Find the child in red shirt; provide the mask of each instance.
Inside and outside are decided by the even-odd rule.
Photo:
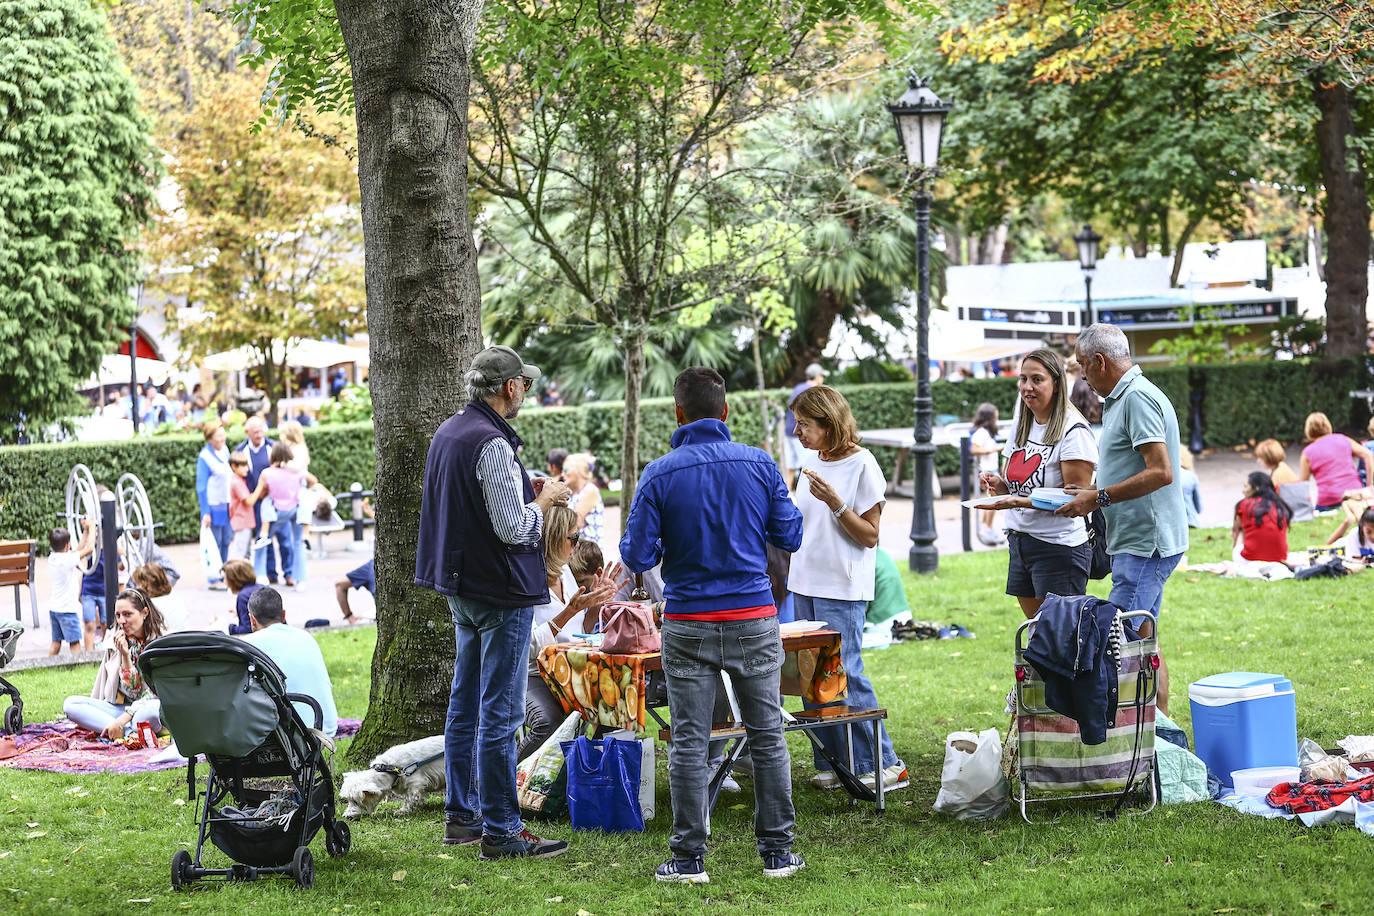
[[[251,560],[252,545],[256,523],[253,508],[259,495],[249,491],[246,481],[250,466],[248,456],[240,451],[234,451],[230,453],[229,464],[233,476],[230,483],[230,525],[233,531],[227,559],[240,559]]]

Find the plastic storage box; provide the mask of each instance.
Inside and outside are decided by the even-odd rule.
[[[1265,795],[1276,785],[1287,782],[1298,782],[1301,770],[1297,767],[1277,766],[1252,768],[1235,771],[1231,774],[1231,781],[1236,793],[1240,795]]]
[[[1196,753],[1222,780],[1229,780],[1233,771],[1262,767],[1297,765],[1296,707],[1293,684],[1281,675],[1250,672],[1231,672],[1208,677],[1191,684],[1188,688]]]

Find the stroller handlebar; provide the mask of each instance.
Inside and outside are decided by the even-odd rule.
[[[313,728],[320,731],[323,727],[323,714],[321,704],[314,698],[305,694],[293,693],[287,693],[284,698],[291,702],[299,702],[307,705],[312,709],[314,716]]]

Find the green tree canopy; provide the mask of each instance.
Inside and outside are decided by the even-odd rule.
[[[70,413],[79,404],[73,389],[92,375],[102,355],[112,351],[124,334],[133,309],[132,291],[139,260],[132,247],[148,216],[155,186],[156,162],[130,75],[117,56],[102,15],[82,0],[0,0],[0,440],[23,419],[31,429]]]

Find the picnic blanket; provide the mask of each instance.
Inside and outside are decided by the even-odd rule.
[[[25,725],[15,739],[19,755],[0,761],[0,768],[35,770],[75,774],[106,772],[122,774],[138,774],[180,767],[186,763],[185,759],[174,752],[168,753],[169,738],[159,738],[159,747],[134,749],[98,737],[63,718],[54,722]],[[339,718],[336,735],[343,738],[357,733],[361,720]]]

